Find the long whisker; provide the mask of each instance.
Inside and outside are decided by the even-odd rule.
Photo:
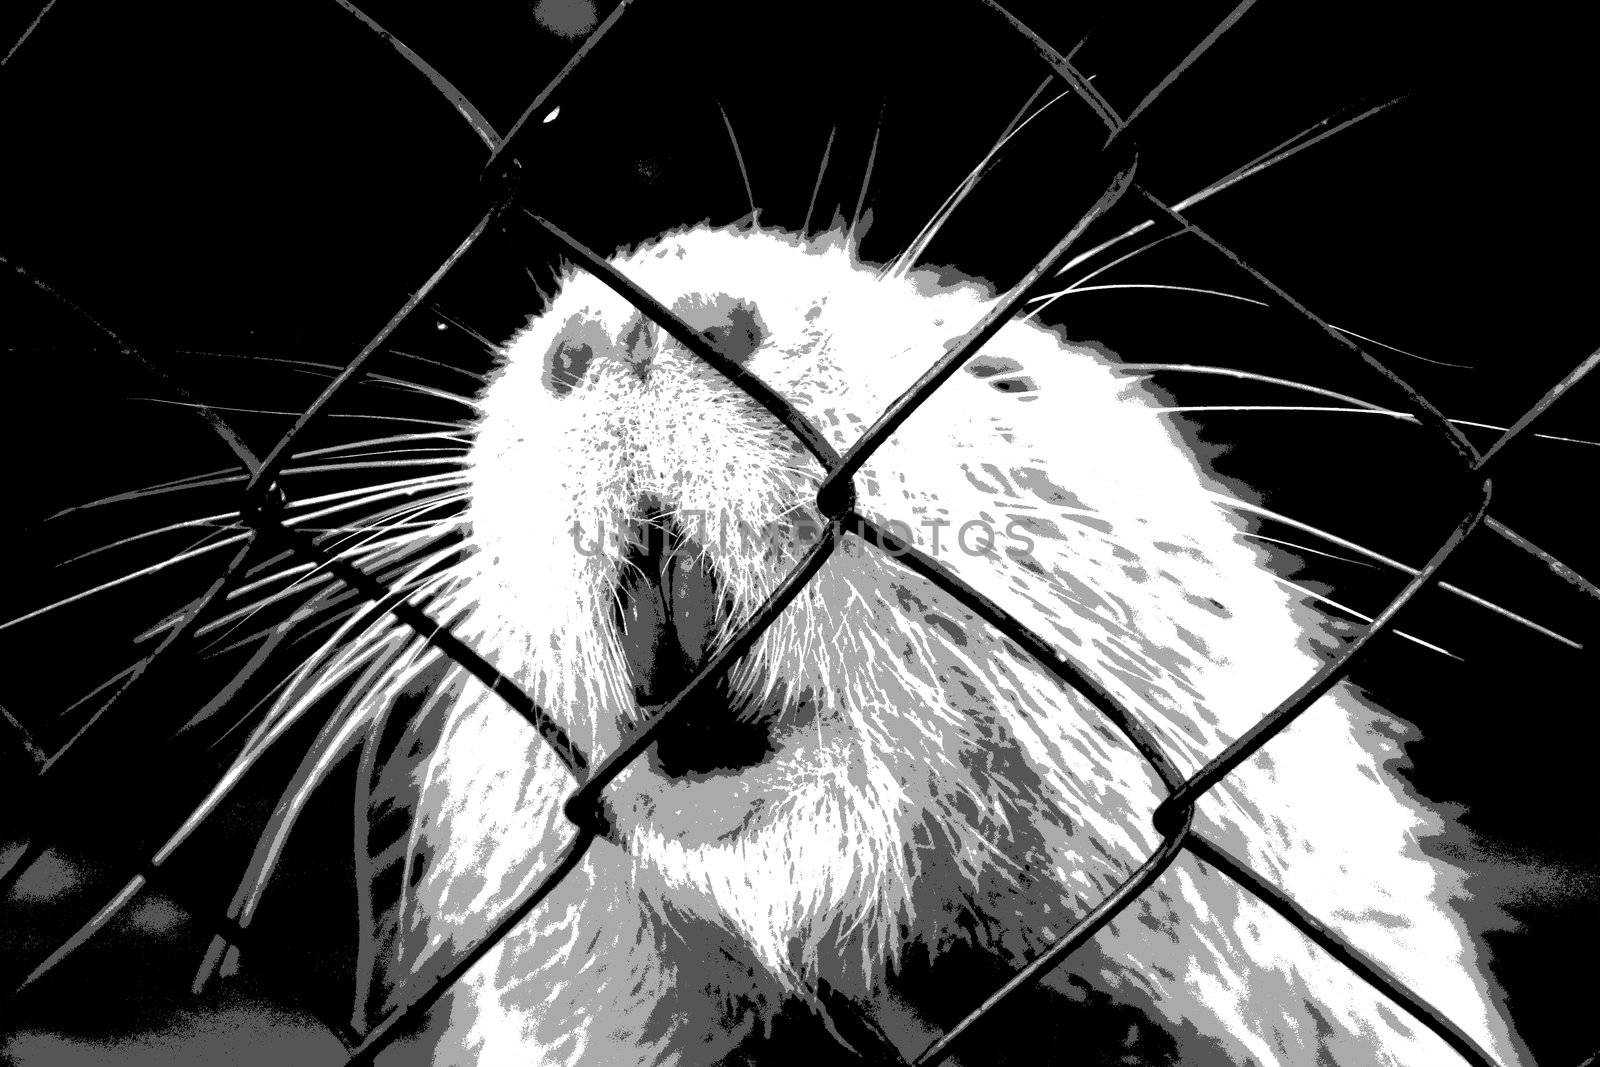
[[[298,527],[302,532],[324,535],[341,534],[351,536],[370,533],[397,534],[407,531],[423,531],[438,532],[441,528],[441,521],[436,519],[426,520],[403,520],[387,521],[376,527],[364,521],[356,524],[347,524]],[[442,501],[449,504],[455,504],[466,497],[462,496]]]
[[[809,234],[814,211],[817,199],[827,167],[831,150],[837,130],[837,126],[832,126],[830,130],[823,152],[816,179],[804,219],[804,223],[801,231],[802,235]]]
[[[363,490],[362,494],[317,511],[295,515],[285,520],[284,524],[292,528],[305,526],[317,520],[358,509],[385,500],[415,496],[426,489],[455,487],[462,484],[462,479],[440,477],[433,480],[418,479],[406,481],[411,484],[393,483],[379,490]],[[342,494],[330,494],[330,498]]]
[[[288,367],[292,373],[302,377],[320,381],[333,376],[338,369],[336,364],[299,358],[198,349],[181,349],[182,355],[245,361],[252,364],[270,364]]]
[[[390,508],[374,519],[377,525],[356,528],[344,542],[370,533],[352,546],[337,542],[327,547],[334,556],[350,561],[398,561],[408,553],[429,546],[450,533],[452,528],[438,521],[420,524],[402,533],[392,533],[393,525],[382,521],[391,516],[413,516],[434,509],[452,506],[465,496],[462,492]],[[220,617],[197,631],[197,636],[213,633],[247,617],[259,610],[304,591],[307,585],[324,584],[331,576],[320,574],[325,564],[306,562],[279,569],[231,590],[226,599],[236,601],[273,585],[302,575],[277,593]],[[140,636],[142,641],[174,625],[178,619],[170,617]],[[284,553],[265,564],[259,571],[298,557],[291,553]],[[452,547],[447,552],[452,554],[458,550]]]
[[[259,609],[299,593],[312,596],[321,596],[329,602],[324,608],[311,603],[295,617],[308,618],[307,612],[319,612],[346,598],[338,593],[340,586],[331,574],[319,573],[326,564],[306,562],[278,570],[230,593],[227,599],[232,600],[297,576],[308,576],[264,600],[234,610],[197,630],[196,636],[210,635]],[[414,534],[392,538],[365,551],[345,550],[339,557],[354,562],[380,558],[388,551],[397,562],[407,552],[426,547],[438,537]],[[135,643],[142,643],[170,629],[181,621],[183,613],[174,613],[134,638]],[[285,553],[257,567],[258,571],[296,557],[291,553]],[[225,652],[260,636],[256,634],[237,643],[222,647]],[[307,587],[332,585],[319,591]],[[215,641],[206,648],[217,647]]]
[[[263,707],[275,707],[298,681],[293,674],[278,681],[209,746],[213,751],[225,747],[236,733],[250,723],[254,724],[246,740],[239,748],[240,753],[249,751],[269,734],[278,721],[271,714],[259,715]],[[320,607],[296,615],[292,623],[278,628],[286,631],[292,628],[296,634],[303,636],[309,632],[320,632],[339,619],[325,620],[308,631],[302,630],[305,620],[314,618]],[[253,634],[227,647],[223,651],[236,650],[274,631]]]
[[[1081,283],[1159,242],[1152,242],[1099,269],[1076,283],[1060,290],[1030,298],[1029,302],[1039,304],[1022,319],[1027,321],[1061,298],[1080,293],[1121,290],[1164,290],[1213,296],[1265,308],[1271,306],[1268,302],[1234,293],[1198,287],[1168,284],[1146,283],[1127,283],[1087,285]],[[1469,365],[1444,361],[1421,355],[1331,323],[1330,327],[1347,336],[1368,342],[1401,355],[1436,365],[1458,369],[1472,369]],[[1164,240],[1179,235],[1175,233],[1159,239]]]
[[[288,587],[237,609],[214,621],[202,631],[197,631],[197,636],[206,636],[222,631],[216,641],[224,640],[263,610],[273,605],[298,596],[309,596],[322,594],[341,587],[335,575],[319,568],[303,575]],[[440,562],[451,557],[452,552],[440,552],[433,562]],[[395,583],[396,592],[406,592],[413,591],[401,587],[400,583]]]
[[[189,489],[210,488],[243,480],[247,475],[235,472],[235,468],[222,468],[117,493],[65,508],[46,517],[43,522],[54,521],[74,513],[113,504],[127,502]],[[317,448],[300,453],[300,459],[351,452],[366,447],[424,441],[450,442],[464,447],[448,451],[464,454],[471,441],[461,433],[435,430],[382,436]],[[305,468],[287,468],[285,474],[298,473]],[[447,451],[443,449],[419,449],[418,452]],[[375,450],[372,455],[389,454]],[[402,454],[398,449],[393,454]]]
[[[1159,245],[1183,235],[1185,231],[1174,230],[1146,242],[1128,251],[1084,275],[1074,283],[1045,297],[1029,301],[1037,305],[1020,318],[1025,322],[1046,310],[1057,300],[1077,290],[1081,286],[1121,264],[1151,250]]]
[[[297,636],[307,640],[338,624],[346,618],[343,608],[352,600],[361,600],[361,594],[352,588],[335,586],[314,593],[315,600],[297,610],[294,616]],[[210,642],[205,651],[226,654],[247,646],[271,631],[253,631],[225,645],[219,640]],[[294,682],[292,677],[281,680],[273,690],[274,694],[281,692]]]
[[[292,515],[284,520],[286,526],[300,526],[318,519],[397,496],[411,496],[425,488],[459,486],[465,477],[461,471],[453,471],[446,475],[433,475],[390,482],[375,491],[369,487],[332,493],[298,502],[293,506],[301,508],[339,501],[335,505],[321,510]],[[149,576],[221,548],[241,543],[251,535],[247,531],[238,531],[173,555],[168,558],[47,604],[22,615],[0,622],[1,631],[141,578]],[[170,525],[155,531],[146,531],[84,554],[86,556],[157,534],[233,519],[237,513],[229,512]],[[238,529],[230,525],[220,527],[217,533]]]
[[[398,849],[403,871],[415,849],[410,833],[396,837],[377,858],[372,856],[372,819],[373,789],[380,775],[378,751],[392,716],[399,707],[398,702],[389,702],[376,717],[363,742],[358,762],[352,825],[355,848],[355,885],[357,896],[357,955],[351,1013],[353,1026],[358,1030],[365,1029],[366,1007],[369,1002],[380,953],[379,931],[365,919],[374,912],[373,888],[383,864],[377,861]],[[401,747],[416,739],[424,724],[449,705],[449,698],[460,672],[458,668],[447,673],[431,695],[412,715],[398,742]],[[407,879],[402,878],[396,913],[402,930],[408,912]]]
[[[1368,624],[1373,621],[1371,617],[1325,595],[1285,579],[1277,578],[1278,583],[1307,597],[1332,607]],[[1391,627],[1388,632],[1459,662],[1463,661],[1461,657],[1441,647],[1399,629]]]
[[[1120,369],[1143,372],[1176,372],[1219,376],[1276,385],[1344,401],[1360,408],[1376,410],[1388,410],[1381,405],[1330,389],[1295,380],[1222,366],[1197,364],[1146,362],[1119,364]]]
[[[336,557],[349,562],[378,562],[379,567],[404,562],[406,555],[426,548],[436,543],[442,532],[435,527],[421,532],[380,540],[375,536],[353,547],[341,550]],[[305,573],[285,588],[263,599],[231,612],[198,631],[198,635],[241,624],[268,606],[306,592],[309,587],[335,582],[337,578],[326,570],[326,562],[306,566]],[[452,545],[437,551],[414,564],[414,568],[426,569],[447,561],[459,555],[459,547]],[[408,579],[403,578],[389,583],[395,593],[408,592]],[[284,578],[286,574],[273,575],[273,580]]]
[[[1406,574],[1416,576],[1418,570],[1367,547],[1269,508],[1216,493],[1212,494],[1217,505],[1225,510],[1239,510],[1253,513],[1311,534]],[[1570,648],[1581,650],[1583,645],[1486,599],[1447,582],[1435,582],[1435,587],[1478,605],[1513,622],[1550,638]]]
[[[231,703],[244,687],[292,635],[291,628],[281,626],[256,634],[256,638],[265,638],[249,660],[235,671],[231,679],[193,714],[190,719],[176,730],[174,735],[182,735],[209,719]],[[261,708],[264,701],[258,701],[243,712],[213,743],[212,747],[221,744]],[[201,649],[202,655],[211,648],[209,644]]]
[[[407,521],[430,511],[452,509],[468,498],[466,489],[456,489],[448,492],[431,494],[419,500],[406,500],[388,507],[370,516],[359,525],[341,528],[344,535],[324,542],[323,548],[332,556],[339,558],[367,557],[383,546],[401,547],[409,543],[428,540],[431,535],[444,536],[459,529],[448,518],[431,521],[421,528]],[[375,546],[371,551],[366,547],[370,544]]]
[[[394,388],[410,393],[444,401],[453,405],[475,411],[477,407],[476,401],[473,397],[376,372],[370,371],[362,378],[365,382]],[[486,344],[490,343],[480,335],[474,334]],[[459,429],[459,423],[454,428]]]
[[[543,305],[548,305],[551,300],[551,296],[543,287],[540,283],[532,268],[525,266],[524,271]]]
[[[299,593],[306,593],[305,585],[293,579],[303,579],[318,569],[319,563],[306,562],[279,571],[231,591],[228,595],[229,600],[241,600],[245,597],[288,580],[288,585],[262,600],[255,601],[245,607],[229,612],[196,631],[196,637],[207,636],[260,609]],[[165,620],[141,636],[141,641],[161,632],[172,624],[171,620]]]
[[[182,407],[201,407],[211,410],[278,416],[299,416],[301,412],[290,410],[259,409],[235,406],[208,404],[204,405],[153,397],[129,397],[130,400]],[[448,430],[460,430],[459,424],[438,420],[382,414],[354,413],[332,413],[327,417],[337,419],[362,419],[430,426]],[[440,393],[458,403],[468,403],[461,398]]]
[[[230,527],[237,518],[237,511],[228,511],[186,520],[147,530],[104,544],[67,559],[63,563],[74,563],[143,540],[186,529],[214,525]],[[408,460],[404,461],[374,461],[343,464],[330,464],[296,468],[296,473],[322,472],[399,467],[459,466],[459,460]],[[385,483],[384,489],[406,484],[422,484],[422,479]],[[298,522],[336,512],[323,512],[316,516],[296,515],[288,521]],[[296,502],[295,507],[301,507],[320,502],[318,497]],[[352,503],[335,510],[346,510],[359,504]],[[369,491],[368,487],[353,492],[357,494]],[[320,500],[334,499],[328,496]]]
[[[46,521],[62,518],[75,512],[117,503],[121,503],[193,488],[210,488],[239,481],[248,476],[243,474],[228,474],[219,471],[188,477],[107,496],[61,510],[47,517]],[[235,511],[188,520],[177,524],[141,532],[132,539],[153,536],[186,526],[217,522],[236,515]],[[285,474],[297,474],[340,469],[332,466],[316,467],[286,468]],[[417,449],[416,452],[436,452],[464,456],[464,450],[431,450]],[[123,541],[101,546],[87,552],[87,556],[127,542]],[[343,445],[315,451],[323,453],[347,450],[351,445]],[[406,454],[398,449],[387,452],[374,452],[369,455]],[[426,437],[440,436],[432,434],[419,434],[413,436]]]
[[[1376,564],[1319,549],[1313,548],[1302,543],[1269,536],[1255,532],[1246,532],[1242,536],[1254,540],[1267,542],[1284,546],[1293,550],[1297,553],[1315,555],[1334,560],[1348,565],[1371,569],[1376,569]]]
[[[882,130],[884,107],[880,107],[880,112],[871,147],[863,176],[862,184],[849,229],[849,235],[852,245],[855,243],[857,228],[861,221],[863,210],[865,206]]]
[[[462,428],[458,427],[453,430],[445,431],[421,431],[367,438],[300,452],[298,457],[303,458],[332,454],[357,448],[413,442],[446,441],[467,445],[471,443],[471,438]]]
[[[752,226],[757,223],[759,215],[750,178],[735,131],[723,105],[718,101],[717,106],[728,134],[737,165],[749,202]]]
[[[186,520],[147,530],[109,542],[62,560],[62,566],[74,563],[114,550],[139,541],[183,530],[204,528],[223,529],[231,527],[237,518],[237,511],[228,511]]]
[[[173,400],[165,398],[135,395],[127,398],[131,402],[151,403],[184,408],[202,408],[211,410],[263,415],[274,415],[289,416],[295,413],[291,411],[254,408],[237,405],[227,405]]]
[[[409,502],[386,509],[362,524],[336,528],[344,535],[326,542],[325,548],[329,553],[342,558],[355,554],[371,555],[366,546],[370,544],[400,546],[406,543],[427,539],[429,535],[443,536],[457,532],[460,528],[448,517],[418,521],[418,517],[433,511],[453,511],[469,497],[465,489],[430,496],[420,501]]]
[[[0,623],[1,631],[39,617],[47,613],[166,569],[222,548],[240,544],[249,538],[249,532],[240,532],[209,544],[178,554],[160,562],[137,570]]]
[[[288,521],[304,521],[325,516],[398,495],[410,495],[428,487],[457,485],[465,483],[464,472],[452,471],[440,474],[422,475],[382,483],[376,486],[364,486],[331,492],[293,502],[290,509],[295,512]],[[303,512],[304,508],[317,507],[343,501],[338,507],[310,513]]]
[[[1056,80],[1052,77],[1044,80],[1013,119],[1009,122],[1005,131],[979,162],[956,186],[907,248],[883,273],[887,276],[902,276],[919,260],[938,233],[960,205],[988,173],[1001,150],[1024,128],[1070,92],[1064,91],[1051,99],[1031,114],[1027,114],[1027,110],[1044,90]]]
[[[319,569],[319,565],[313,562],[293,562],[302,558],[292,551],[285,550],[253,565],[246,571],[253,579],[235,588],[224,597],[229,601],[236,601],[252,593],[302,574]],[[136,643],[145,641],[176,624],[181,618],[181,613],[174,613],[134,639]],[[196,634],[204,634],[217,629],[221,619],[211,625],[202,627]]]
[[[1424,362],[1448,368],[1470,370],[1475,369],[1472,365],[1441,360],[1436,358],[1421,355],[1417,353],[1343,327],[1336,326],[1332,327],[1346,336],[1375,345],[1389,351]]]
[[[1104,291],[1127,290],[1161,290],[1192,293],[1220,297],[1256,306],[1265,307],[1269,306],[1265,301],[1228,292],[1198,287],[1169,284],[1147,283],[1114,283],[1088,286],[1077,284],[1058,291],[1029,298],[1029,303],[1049,303],[1068,295]]]
[[[470,438],[458,428],[453,431],[440,430],[408,432],[361,439],[304,451],[297,455],[299,460],[351,453],[364,448],[370,448],[381,451],[381,446],[392,445],[414,445],[414,448],[404,448],[389,450],[398,454],[407,451],[439,451],[443,449],[422,447],[429,442],[443,442],[460,447],[449,450],[465,452],[471,444]],[[291,467],[285,470],[297,470]]]
[[[249,927],[271,874],[295,826],[314,792],[355,741],[361,732],[375,717],[383,702],[375,702],[368,712],[342,718],[335,716],[324,726],[286,788],[270,822],[264,829],[238,888],[226,912],[228,918],[241,928]],[[388,675],[390,665],[380,657],[375,657],[355,685],[368,689]],[[210,951],[192,986],[192,992],[199,992],[217,969],[210,961],[225,962],[216,951]]]
[[[325,473],[343,471],[425,467],[448,465],[460,467],[464,462],[465,451],[457,450],[441,458],[417,458],[382,460],[366,460],[286,468],[285,473]]]
[[[419,445],[400,447],[359,449],[349,448],[340,451],[343,456],[352,460],[362,460],[384,458],[400,458],[441,460],[453,457],[455,462],[464,464],[470,449],[463,444],[441,444],[431,446]],[[317,469],[304,466],[286,468],[285,474],[317,473]]]
[[[1189,405],[1152,408],[1153,412],[1160,413],[1270,412],[1362,414],[1385,416],[1403,421],[1416,422],[1417,417],[1409,413],[1370,407],[1357,408],[1309,405]],[[1530,432],[1529,436],[1559,442],[1600,447],[1599,441]],[[1504,432],[1508,428],[1487,423],[1458,419],[1447,419],[1451,424]]]
[[[50,514],[42,521],[51,522],[75,513],[112,504],[128,502],[190,489],[211,488],[245,480],[249,476],[243,472],[229,473],[229,468],[203,474],[190,476],[114,494],[84,503],[71,506]]]
[[[320,379],[335,377],[344,369],[342,364],[308,359],[197,349],[184,349],[183,354],[285,365],[300,369]],[[476,388],[482,384],[479,374],[465,368],[402,350],[390,348],[385,355],[442,369],[468,379]],[[436,306],[429,306],[434,314],[483,343],[491,352],[498,348],[478,333],[447,314]],[[419,384],[387,375],[367,375],[367,379],[373,381],[381,380],[400,385],[414,385]]]
[[[443,370],[470,381],[474,393],[483,387],[483,376],[477,371],[445,361],[423,356],[419,354],[398,349],[390,349],[393,356]],[[498,353],[502,347],[496,344],[481,333],[452,318],[449,322],[485,345],[490,353]],[[443,317],[444,313],[435,307],[435,312]]]
[[[1240,182],[1287,160],[1295,155],[1396,105],[1404,100],[1404,95],[1381,103],[1336,123],[1340,114],[1348,114],[1348,110],[1339,112],[1301,131],[1266,153],[1172,206],[1174,211],[1181,212],[1202,202]],[[1056,271],[1057,277],[1129,238],[1156,226],[1156,219],[1147,219],[1118,235],[1071,258]],[[1312,135],[1319,127],[1328,127],[1318,134]]]
[[[448,313],[435,303],[428,305],[428,310],[445,323],[466,334],[481,345],[485,351],[491,354],[499,352],[501,347],[477,330],[469,326],[456,317]],[[413,355],[408,357],[424,363],[452,370],[465,375],[481,386],[477,375],[443,362]]]
[[[101,695],[141,669],[145,661],[141,659],[119,671],[91,690],[59,710],[56,714],[61,718],[68,718],[73,712]]]

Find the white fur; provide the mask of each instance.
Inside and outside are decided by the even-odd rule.
[[[440,1063],[710,1063],[822,978],[859,1001],[889,1007],[885,979],[912,944],[938,950],[968,936],[1015,965],[1038,951],[1118,884],[1158,844],[1148,816],[1164,793],[1151,771],[1100,715],[938,590],[875,550],[849,539],[732,673],[734,689],[776,722],[777,755],[738,774],[667,779],[639,760],[610,791],[626,850],[601,841],[576,873],[462,984],[438,1049]],[[1307,678],[1330,643],[1308,603],[1277,580],[1171,422],[1135,376],[1035,325],[1008,324],[974,362],[991,376],[956,373],[871,460],[857,478],[864,513],[905,524],[929,550],[927,519],[948,518],[938,559],[1085,667],[1146,720],[1182,770],[1193,771]],[[736,530],[782,531],[807,518],[821,471],[784,428],[735,387],[657,331],[633,334],[639,313],[589,274],[575,274],[511,344],[482,397],[469,470],[468,552],[442,602],[464,638],[533,695],[598,762],[638,711],[610,614],[620,549],[575,550],[652,498],[684,516],[728,517],[734,536],[700,540],[733,605],[722,639],[769,594],[800,555],[792,540],[743,545]],[[1450,906],[1462,879],[1418,847],[1440,824],[1392,775],[1398,735],[1348,687],[1336,689],[1202,803],[1201,829],[1421,991],[1510,1065],[1516,1051],[1466,931]],[[1185,857],[1065,968],[1219,1046],[1240,1063],[1436,1064],[1453,1054],[1221,875]],[[727,318],[730,297],[757,307],[765,338],[746,368],[794,402],[841,450],[992,304],[988,289],[926,272],[888,277],[858,265],[839,238],[807,242],[775,232],[689,230],[617,258],[617,267],[700,328]],[[448,729],[421,786],[418,826],[433,858],[412,899],[397,977],[421,981],[486,930],[500,907],[553,861],[570,832],[559,810],[573,783],[530,729],[473,682],[457,679]],[[1030,561],[1007,538],[985,556],[952,545],[959,524],[976,519],[1035,539]],[[595,356],[569,393],[544,380],[551,350],[577,341]],[[963,909],[985,916],[978,936],[957,920]]]

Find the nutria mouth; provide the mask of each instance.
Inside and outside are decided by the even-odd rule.
[[[709,555],[683,531],[681,524],[655,502],[647,501],[629,532],[628,548],[620,563],[612,615],[637,700],[646,716],[685,687],[707,659],[729,607]],[[658,737],[650,758],[655,771],[669,778],[738,771],[759,764],[774,752],[767,716],[738,715],[725,680],[720,681],[692,703],[679,710]]]

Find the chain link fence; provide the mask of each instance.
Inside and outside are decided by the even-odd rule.
[[[841,455],[790,402],[738,369],[699,334],[583,242],[521,203],[514,181],[522,159],[537,146],[540,122],[572,73],[623,28],[630,10],[651,0],[621,0],[508,130],[500,133],[440,72],[348,0],[334,0],[447,99],[485,147],[485,208],[470,231],[265,454],[258,456],[216,411],[195,401],[194,410],[234,454],[247,479],[237,517],[251,537],[149,656],[58,750],[46,753],[9,713],[0,722],[36,772],[38,786],[70,776],[79,753],[113,744],[122,728],[111,713],[159,674],[167,659],[215,615],[258,551],[287,552],[328,572],[459,664],[535,727],[570,771],[575,785],[564,808],[577,830],[559,859],[522,897],[506,902],[487,934],[426,987],[400,991],[401,1004],[364,1033],[323,1014],[317,1015],[345,1046],[350,1066],[372,1063],[576,869],[593,843],[609,834],[606,788],[745,653],[846,539],[855,538],[884,552],[954,597],[1101,711],[1148,761],[1169,793],[1153,815],[1162,843],[1127,879],[1013,977],[909,1062],[938,1064],[997,1007],[1073,954],[1151,885],[1185,852],[1218,870],[1264,903],[1477,1067],[1495,1067],[1496,1061],[1456,1024],[1334,931],[1196,830],[1193,811],[1201,798],[1348,675],[1355,662],[1471,536],[1499,536],[1592,595],[1599,590],[1489,514],[1494,464],[1543,412],[1600,361],[1600,352],[1583,361],[1482,452],[1407,381],[1139,182],[1136,134],[1140,117],[1252,4],[1244,0],[1126,115],[1119,114],[1063,54],[993,0],[972,0],[1004,25],[1107,131],[1100,161],[1110,175],[1100,199],[1004,297]],[[891,434],[1023,307],[1035,284],[1062,264],[1085,229],[1124,197],[1144,202],[1160,234],[1189,234],[1251,280],[1261,298],[1321,342],[1364,364],[1406,398],[1406,409],[1452,458],[1459,520],[1426,563],[1362,632],[1342,646],[1315,674],[1196,773],[1184,778],[1137,716],[1087,672],[930,557],[856,510],[852,478]],[[564,734],[560,721],[425,610],[329,549],[323,541],[283,521],[289,502],[279,478],[312,427],[370,369],[368,365],[485,233],[498,225],[517,225],[593,274],[778,419],[827,471],[813,503],[828,525],[787,578],[689,682],[616,750],[595,763]],[[193,400],[151,360],[19,265],[6,260],[13,271],[99,329],[127,359],[140,363],[177,397]],[[43,821],[0,877],[0,897],[50,846]],[[870,1020],[857,1018],[852,1031],[866,1035],[867,1055],[882,1062],[907,1063]],[[209,919],[226,943],[249,952],[250,932],[226,918]],[[145,882],[182,893],[162,871],[160,853],[140,871]],[[7,55],[8,61],[56,4],[51,0]],[[35,975],[75,945],[70,942],[33,970]],[[139,729],[161,729],[146,716]]]

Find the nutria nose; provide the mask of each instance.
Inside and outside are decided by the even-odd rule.
[[[705,552],[686,538],[674,519],[657,507],[646,507],[619,569],[613,618],[634,687],[635,698],[647,715],[681,691],[701,668],[725,614],[715,570]],[[742,720],[730,704],[725,684],[708,687],[688,705],[679,708],[659,734],[651,758],[658,772],[670,777],[738,770],[761,762],[771,751],[770,733],[765,722]]]

